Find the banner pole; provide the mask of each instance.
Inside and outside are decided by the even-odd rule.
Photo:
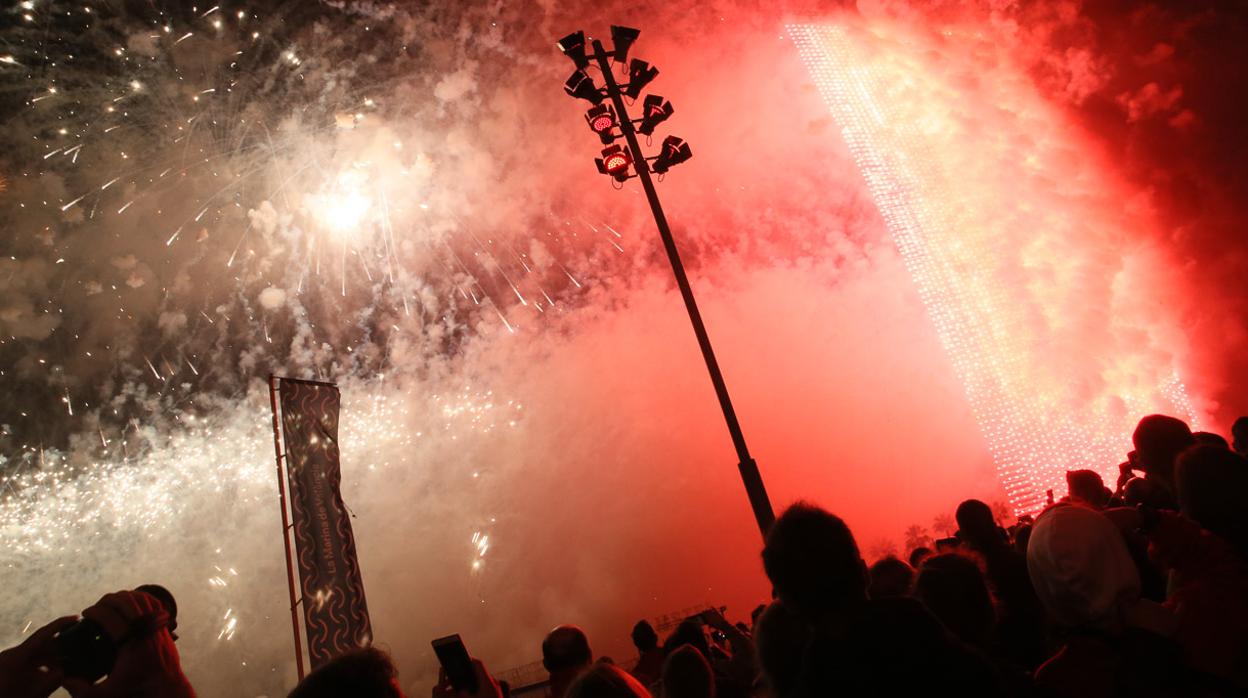
[[[302,647],[299,629],[294,573],[291,560],[291,548],[289,536],[289,523],[285,490],[285,480],[282,465],[283,455],[281,441],[277,395],[277,383],[280,379],[270,373],[269,382],[276,463],[276,472],[278,481],[281,512],[282,533],[288,582],[292,625],[296,657],[298,681],[302,681],[304,677],[304,670],[302,658]]]

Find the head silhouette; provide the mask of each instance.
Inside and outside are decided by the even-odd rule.
[[[982,571],[974,560],[960,553],[946,553],[927,558],[917,572],[914,585],[914,594],[955,636],[971,645],[986,646],[996,621],[993,605]]]
[[[1005,545],[1005,541],[996,523],[991,509],[988,504],[976,499],[968,499],[959,504],[955,512],[955,518],[959,528],[957,536],[976,549]]]
[[[776,521],[768,533],[762,555],[765,571],[779,600],[798,614],[814,620],[847,606],[864,601],[866,592],[866,569],[851,531],[839,517],[808,503],[800,502],[789,507]]]
[[[650,692],[631,676],[613,664],[598,662],[582,674],[569,686],[565,695],[569,698],[650,698]]]
[[[1170,416],[1155,414],[1142,418],[1133,433],[1133,441],[1139,466],[1150,480],[1155,480],[1173,495],[1174,491],[1173,476],[1175,462],[1179,454],[1196,442],[1188,425],[1181,420]]]
[[[1096,471],[1086,470],[1066,471],[1066,481],[1070,495],[1095,508],[1102,508],[1108,504],[1111,493],[1105,486],[1102,478]]]
[[[903,597],[909,595],[915,573],[914,569],[905,562],[891,556],[881,559],[869,567],[869,581],[868,596],[873,599]]]
[[[653,627],[647,620],[641,620],[636,623],[631,632],[631,638],[636,648],[641,652],[645,652],[653,650],[658,646],[658,636]]]
[[[1248,511],[1243,504],[1248,495],[1248,460],[1220,446],[1200,445],[1189,449],[1179,456],[1176,472],[1177,496],[1181,512],[1211,532],[1221,537],[1242,551],[1248,551]]]
[[[345,696],[364,698],[404,698],[397,684],[397,672],[388,655],[377,648],[365,648],[338,656],[310,673],[289,693],[288,698],[338,698]]]
[[[1132,477],[1125,485],[1123,491],[1123,498],[1126,504],[1133,507],[1143,505],[1157,509],[1163,509],[1171,506],[1170,498],[1166,490],[1155,481],[1151,481],[1141,477]]]
[[[1193,432],[1193,438],[1196,445],[1212,445],[1219,446],[1230,451],[1230,445],[1225,438],[1218,434],[1212,432],[1202,431]]]
[[[1248,457],[1248,416],[1242,416],[1236,419],[1232,427],[1232,449],[1242,456]]]
[[[592,655],[586,635],[579,627],[571,625],[561,625],[551,630],[544,639],[542,645],[543,665],[550,674],[572,671],[578,671],[591,663]]]
[[[715,685],[714,676],[707,659],[696,649],[689,645],[684,645],[672,652],[665,660],[662,673],[663,687],[664,698],[713,698]]]
[[[687,618],[681,622],[668,638],[664,646],[664,654],[670,654],[682,646],[691,646],[698,650],[704,657],[710,655],[710,645],[707,638],[705,629],[701,621],[696,618]]]

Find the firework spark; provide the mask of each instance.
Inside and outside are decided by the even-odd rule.
[[[1119,186],[1092,166],[1066,176],[1082,195],[1070,197],[1039,176],[1066,152],[1079,151],[1077,136],[1056,108],[1046,104],[1022,72],[1002,56],[996,73],[970,86],[946,84],[930,70],[923,81],[915,80],[924,43],[910,38],[905,30],[883,24],[872,27],[797,25],[789,29],[871,188],[976,414],[1016,513],[1033,513],[1045,505],[1047,491],[1064,492],[1066,470],[1092,468],[1113,483],[1121,453],[1139,416],[1160,410],[1194,420],[1192,408],[1171,361],[1117,340],[1114,325],[1095,327],[1096,320],[1078,318],[1077,304],[1114,309],[1124,317],[1140,317],[1151,306],[1142,277],[1132,278],[1124,228],[1130,225],[1111,193]],[[1015,118],[995,121],[992,145],[975,147],[981,133],[972,123],[983,115],[962,110],[969,93]],[[1000,144],[1035,142],[1021,153],[1024,170],[1008,180],[1008,194],[994,187],[1019,153]],[[991,44],[971,31],[949,38],[990,52]],[[1103,221],[1095,231],[1077,221]],[[1044,230],[1043,249],[1033,235]],[[1088,283],[1094,277],[1118,283]]]

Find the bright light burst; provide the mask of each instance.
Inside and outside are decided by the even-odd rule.
[[[908,268],[970,402],[1016,512],[1033,512],[1044,505],[1047,489],[1063,495],[1066,469],[1096,469],[1112,485],[1139,417],[1158,410],[1194,419],[1192,408],[1161,337],[1174,336],[1169,319],[1158,315],[1149,297],[1151,260],[1131,244],[1130,230],[1147,223],[1131,213],[1118,193],[1123,189],[1089,151],[1058,108],[1047,103],[1004,49],[977,31],[918,34],[880,21],[870,25],[794,25],[788,29],[852,152]]]
[[[317,216],[332,230],[342,235],[359,228],[373,204],[364,192],[364,176],[358,171],[348,171],[338,176],[331,189],[316,200]]]
[[[252,8],[91,6],[40,1],[29,8],[40,20],[11,33],[0,62],[11,152],[1,184],[9,184],[0,205],[40,236],[37,249],[12,235],[0,264],[5,278],[42,275],[45,262],[57,278],[31,285],[10,322],[35,325],[24,332],[1,326],[0,347],[28,335],[53,344],[64,359],[39,356],[42,369],[19,377],[30,404],[0,414],[6,445],[30,452],[85,428],[115,442],[128,421],[159,418],[134,402],[118,405],[116,385],[99,377],[113,375],[178,404],[182,381],[202,392],[239,390],[238,379],[263,360],[305,371],[364,375],[389,369],[387,344],[396,338],[450,352],[470,333],[523,330],[583,285],[573,260],[623,252],[622,245],[587,221],[540,214],[502,232],[465,204],[467,171],[482,167],[488,145],[472,139],[441,139],[447,105],[428,96],[427,79],[438,72],[401,39],[411,15],[381,21],[368,10],[286,2],[257,11]],[[240,371],[200,371],[212,346],[213,363],[247,367]],[[51,410],[77,418],[63,423],[41,418]],[[118,348],[142,344],[142,353]]]
[[[128,579],[127,556],[178,562],[170,580],[189,604],[221,619],[216,628],[186,626],[184,645],[202,648],[226,644],[270,623],[255,601],[281,551],[263,547],[277,540],[274,473],[267,401],[245,400],[255,376],[267,370],[343,381],[344,488],[414,469],[421,453],[502,436],[520,424],[520,406],[463,380],[437,395],[400,394],[378,371],[395,369],[394,356],[450,357],[472,333],[516,332],[583,285],[565,264],[582,239],[617,254],[623,248],[583,220],[541,219],[504,236],[478,229],[470,212],[449,215],[432,173],[456,174],[421,102],[376,97],[398,84],[413,95],[425,77],[396,38],[399,26],[323,5],[267,13],[105,8],[91,14],[40,2],[32,12],[48,12],[11,41],[0,60],[0,83],[13,95],[11,133],[27,133],[0,183],[16,184],[0,201],[41,231],[41,245],[58,252],[46,265],[25,246],[0,263],[6,276],[16,278],[27,261],[62,277],[28,309],[29,316],[67,318],[49,332],[68,360],[49,360],[24,342],[35,366],[26,385],[45,382],[56,389],[47,399],[30,392],[0,423],[0,533],[7,543],[0,567],[24,583],[69,568],[75,580]],[[0,608],[0,644],[8,645],[63,599],[35,584]],[[483,558],[502,538],[488,533],[497,507],[484,506],[462,538],[465,572],[484,579]],[[60,449],[31,436],[51,409],[67,418]],[[439,462],[465,488],[489,481],[489,468],[473,463],[460,470]],[[395,372],[425,388],[442,383],[409,366]],[[308,43],[328,26],[341,35],[335,42]],[[460,143],[454,156],[477,155]]]

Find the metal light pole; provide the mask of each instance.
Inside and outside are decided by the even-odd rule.
[[[296,585],[292,562],[290,535],[291,524],[287,513],[286,482],[283,466],[286,455],[283,450],[280,426],[278,399],[278,386],[281,378],[270,373],[269,382],[276,462],[276,469],[279,488],[279,499],[288,583],[298,680],[302,681],[305,675],[302,660],[302,644],[300,636],[298,611],[299,602],[296,598]]]
[[[610,64],[611,55],[605,51],[601,42],[596,39],[592,41],[593,54],[589,57],[597,63],[605,82],[605,93],[612,103],[618,118],[618,125],[631,152],[634,168],[648,199],[656,224],[697,339],[737,454],[739,471],[758,527],[764,537],[774,521],[774,513],[756,462],[751,456],[687,276],[677,247],[660,202],[647,161],[642,152],[633,123],[628,114],[620,86],[613,75]]]

